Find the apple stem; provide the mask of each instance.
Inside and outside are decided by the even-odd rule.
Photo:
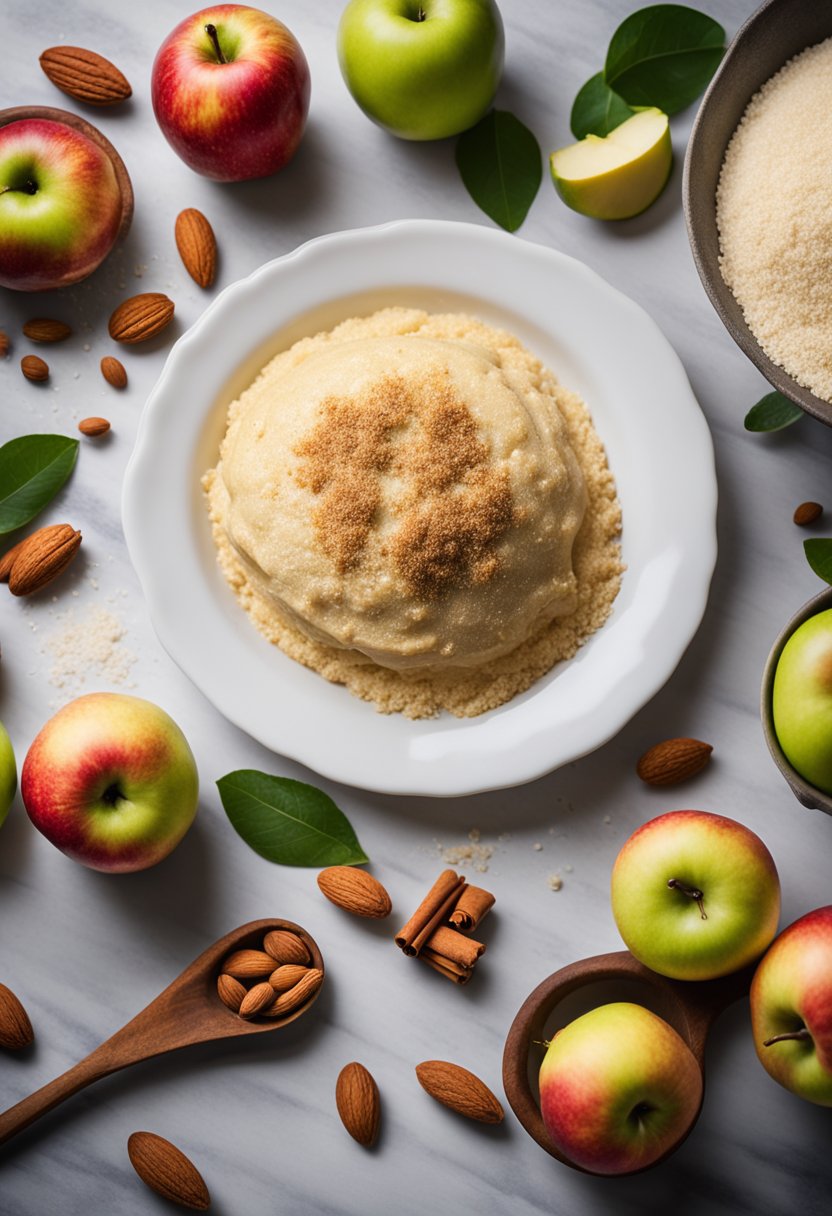
[[[422,22],[426,20],[426,14],[423,8],[420,6],[418,13],[416,18],[418,22]]]
[[[785,1032],[771,1037],[763,1042],[763,1046],[768,1047],[778,1042],[796,1040],[801,1042],[811,1038],[811,1034],[805,1026],[793,1032]]]
[[[218,34],[216,27],[213,23],[207,23],[204,28],[206,32],[211,40],[219,63],[224,64],[228,62],[220,46]]]
[[[23,187],[3,186],[5,187],[0,188],[0,195],[1,195],[7,192],[22,192],[33,196],[37,191],[37,187],[35,183],[30,180],[28,180]]]
[[[701,919],[708,920],[703,904],[703,892],[696,887],[692,887],[680,880],[672,878],[667,881],[667,886],[672,889],[677,889],[690,898],[695,900],[699,908]]]

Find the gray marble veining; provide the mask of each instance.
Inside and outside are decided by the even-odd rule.
[[[592,1180],[544,1156],[511,1116],[497,1129],[470,1124],[437,1107],[417,1086],[412,1067],[424,1057],[452,1058],[474,1069],[499,1092],[502,1043],[516,1008],[541,977],[573,958],[618,947],[606,889],[616,850],[635,825],[661,811],[691,804],[735,816],[761,833],[776,856],[784,886],[784,923],[828,900],[832,822],[797,805],[767,757],[757,715],[758,681],[769,645],[787,616],[818,588],[790,516],[798,501],[828,500],[832,432],[808,421],[775,438],[745,435],[741,418],[767,386],[726,335],[699,284],[687,246],[680,204],[681,162],[693,111],[672,120],[677,163],[668,191],[651,211],[627,224],[603,226],[568,212],[545,181],[520,235],[579,256],[651,312],[680,354],[715,436],[720,487],[720,557],[704,624],[668,685],[603,751],[527,787],[455,801],[386,798],[321,782],[348,812],[401,914],[413,907],[440,866],[436,843],[459,844],[475,826],[495,849],[485,881],[497,895],[487,954],[471,987],[459,990],[397,954],[384,930],[352,921],[321,899],[311,871],[275,868],[248,851],[225,821],[213,781],[231,768],[252,767],[317,780],[298,766],[268,753],[221,719],[163,652],[154,636],[120,533],[119,491],[142,405],[163,363],[167,339],[128,356],[129,390],[116,395],[99,379],[98,360],[109,348],[105,321],[118,299],[136,290],[163,290],[176,299],[180,334],[208,302],[180,266],[172,239],[174,215],[184,206],[202,207],[214,223],[222,249],[218,288],[317,234],[409,216],[485,222],[458,181],[451,144],[411,145],[390,139],[366,120],[349,98],[337,68],[333,35],[341,0],[290,0],[270,6],[297,34],[311,62],[313,97],[309,129],[296,162],[272,180],[226,187],[198,178],[176,159],[156,130],[148,97],[153,52],[176,20],[196,7],[191,0],[145,0],[143,4],[4,0],[0,104],[66,104],[37,68],[44,46],[68,41],[111,55],[133,83],[135,97],[122,111],[92,115],[122,151],[136,186],[136,219],[126,243],[90,281],[55,297],[33,299],[0,291],[0,325],[14,335],[32,312],[72,317],[77,336],[49,352],[53,381],[42,388],[23,382],[14,358],[0,365],[0,437],[52,429],[71,433],[78,419],[101,412],[114,422],[109,439],[85,445],[73,480],[45,518],[70,519],[85,532],[84,557],[52,597],[0,603],[0,712],[20,756],[53,709],[80,691],[109,686],[105,675],[56,683],[50,640],[103,611],[124,631],[116,653],[135,658],[126,685],[168,708],[193,743],[202,776],[202,808],[194,829],[167,862],[145,873],[113,878],[74,866],[33,831],[18,800],[0,836],[0,977],[20,993],[35,1023],[38,1044],[21,1058],[0,1055],[0,1106],[9,1105],[81,1057],[157,993],[207,942],[244,920],[275,913],[302,922],[323,946],[330,978],[314,1013],[270,1041],[200,1048],[114,1076],[62,1108],[0,1157],[0,1211],[5,1216],[130,1216],[163,1209],[132,1174],[125,1151],[128,1134],[143,1127],[169,1136],[200,1164],[222,1216],[255,1211],[323,1216],[496,1214],[594,1216],[664,1211],[686,1216],[812,1216],[828,1209],[830,1115],[779,1090],[756,1063],[744,1006],[722,1017],[709,1050],[706,1106],[694,1134],[670,1162],[646,1175],[622,1181]],[[531,124],[546,151],[568,140],[568,109],[579,85],[598,68],[608,36],[635,4],[627,0],[503,0],[509,58],[499,101]],[[648,791],[634,777],[634,760],[646,746],[673,732],[714,741],[716,758],[703,778],[679,792]],[[334,1077],[351,1058],[363,1061],[379,1080],[385,1123],[379,1147],[369,1155],[345,1135],[334,1110]],[[751,0],[709,0],[705,7],[733,32],[753,7]],[[553,871],[565,879],[557,894],[546,883]]]

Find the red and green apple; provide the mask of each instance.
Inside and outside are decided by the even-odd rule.
[[[756,960],[771,942],[777,930],[780,907],[780,883],[770,851],[754,832],[730,818],[698,810],[680,810],[661,815],[638,828],[623,845],[613,867],[611,886],[612,909],[620,934],[632,954],[648,967],[664,975],[683,980],[705,980],[731,973]]]
[[[825,1106],[832,1106],[832,909],[830,905],[815,910],[800,918],[778,936],[759,964],[751,986],[752,1031],[758,1058],[774,1080],[804,1099]]]
[[[26,754],[21,775],[21,796],[31,820],[49,841],[71,858],[91,868],[111,872],[130,872],[148,868],[165,858],[182,839],[195,817],[198,801],[198,777],[194,757],[181,729],[163,709],[142,698],[109,692],[86,694],[67,704],[44,725]]]
[[[4,823],[15,794],[17,786],[17,777],[15,757],[9,736],[2,723],[0,723],[0,826]]]
[[[261,10],[244,5],[220,4],[202,10],[183,20],[164,41],[155,58],[152,73],[152,102],[157,122],[174,151],[196,172],[219,181],[240,181],[272,175],[293,157],[303,135],[309,106],[310,78],[307,61],[300,45],[285,24]]]
[[[495,0],[351,0],[342,14],[338,32],[338,53],[342,74],[352,96],[367,116],[399,138],[432,141],[457,134],[474,125],[490,108],[502,74],[505,32]]]
[[[109,253],[119,234],[123,219],[122,191],[108,152],[81,131],[59,121],[36,118],[22,118],[0,127],[0,286],[25,291],[46,290],[74,283],[88,276]]]
[[[596,1174],[615,1175],[629,1173],[650,1166],[674,1148],[692,1124],[701,1106],[703,1091],[701,1071],[688,1045],[668,1023],[644,1007],[630,1002],[616,1002],[594,1008],[559,1031],[549,1045],[539,1075],[541,1114],[552,1142],[563,1155],[582,1168]]]
[[[802,777],[822,791],[832,794],[832,609],[816,614],[800,625],[786,642],[775,669],[772,698],[772,712],[775,733],[787,760]]]

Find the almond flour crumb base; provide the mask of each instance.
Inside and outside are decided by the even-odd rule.
[[[315,352],[377,336],[418,336],[488,355],[501,376],[526,384],[544,406],[568,456],[561,476],[568,479],[571,462],[584,486],[573,491],[563,511],[568,575],[559,570],[560,604],[535,624],[518,646],[480,663],[423,670],[381,665],[357,650],[325,644],[276,607],[274,597],[264,593],[263,579],[228,537],[229,496],[222,463],[203,477],[219,564],[233,591],[259,631],[292,658],[375,705],[378,711],[420,718],[447,711],[459,717],[476,716],[510,700],[575,652],[607,619],[620,586],[620,508],[602,445],[581,398],[565,389],[515,337],[462,314],[430,314],[417,310],[390,308],[368,317],[348,320],[329,332],[303,340],[276,358],[295,367]],[[481,588],[486,596],[499,586],[505,539],[525,523],[529,505],[509,491],[501,468],[488,458],[488,435],[480,434],[471,417],[438,381],[394,385],[396,369],[390,369],[390,383],[380,388],[376,426],[357,432],[347,399],[326,398],[318,412],[318,423],[293,449],[299,462],[294,483],[315,494],[314,524],[317,546],[325,551],[333,568],[349,571],[365,560],[364,548],[372,543],[379,477],[410,486],[398,532],[385,537],[381,548],[404,592],[430,605],[446,601],[449,587]],[[403,457],[392,451],[389,438],[417,410],[426,444],[412,443]],[[442,497],[464,483],[463,510],[451,515],[461,526],[465,543],[456,544]],[[221,450],[224,462],[241,406],[237,401],[229,409],[229,433]],[[435,505],[428,517],[422,509],[427,495]],[[565,509],[578,503],[577,518]]]
[[[747,324],[768,356],[803,386],[824,400],[832,401],[832,131],[827,116],[832,106],[832,37],[792,58],[752,98],[727,148],[716,193],[722,276],[741,306]]]

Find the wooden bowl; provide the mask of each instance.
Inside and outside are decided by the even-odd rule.
[[[0,128],[24,119],[40,119],[64,124],[80,132],[103,150],[110,160],[118,183],[121,199],[121,215],[116,241],[122,239],[129,229],[133,217],[134,199],[132,184],[126,166],[114,146],[95,126],[80,116],[58,108],[41,106],[18,106],[0,110]],[[68,279],[54,286],[66,286],[87,277],[91,270],[76,278]],[[105,260],[109,249],[96,265],[93,270]]]
[[[799,384],[767,356],[746,323],[741,308],[722,277],[719,265],[719,240],[716,216],[716,189],[726,148],[753,94],[793,56],[832,35],[832,4],[794,0],[766,0],[737,33],[706,93],[693,126],[685,160],[683,180],[683,200],[689,238],[696,266],[706,291],[729,334],[773,386],[810,415],[832,426],[832,405]]]
[[[822,811],[832,815],[832,796],[812,785],[793,768],[781,748],[774,729],[772,706],[772,697],[775,671],[785,644],[799,626],[812,617],[832,607],[832,586],[822,591],[806,603],[789,621],[779,634],[769,654],[764,671],[761,690],[761,718],[765,739],[772,758],[797,799],[805,807]]]

